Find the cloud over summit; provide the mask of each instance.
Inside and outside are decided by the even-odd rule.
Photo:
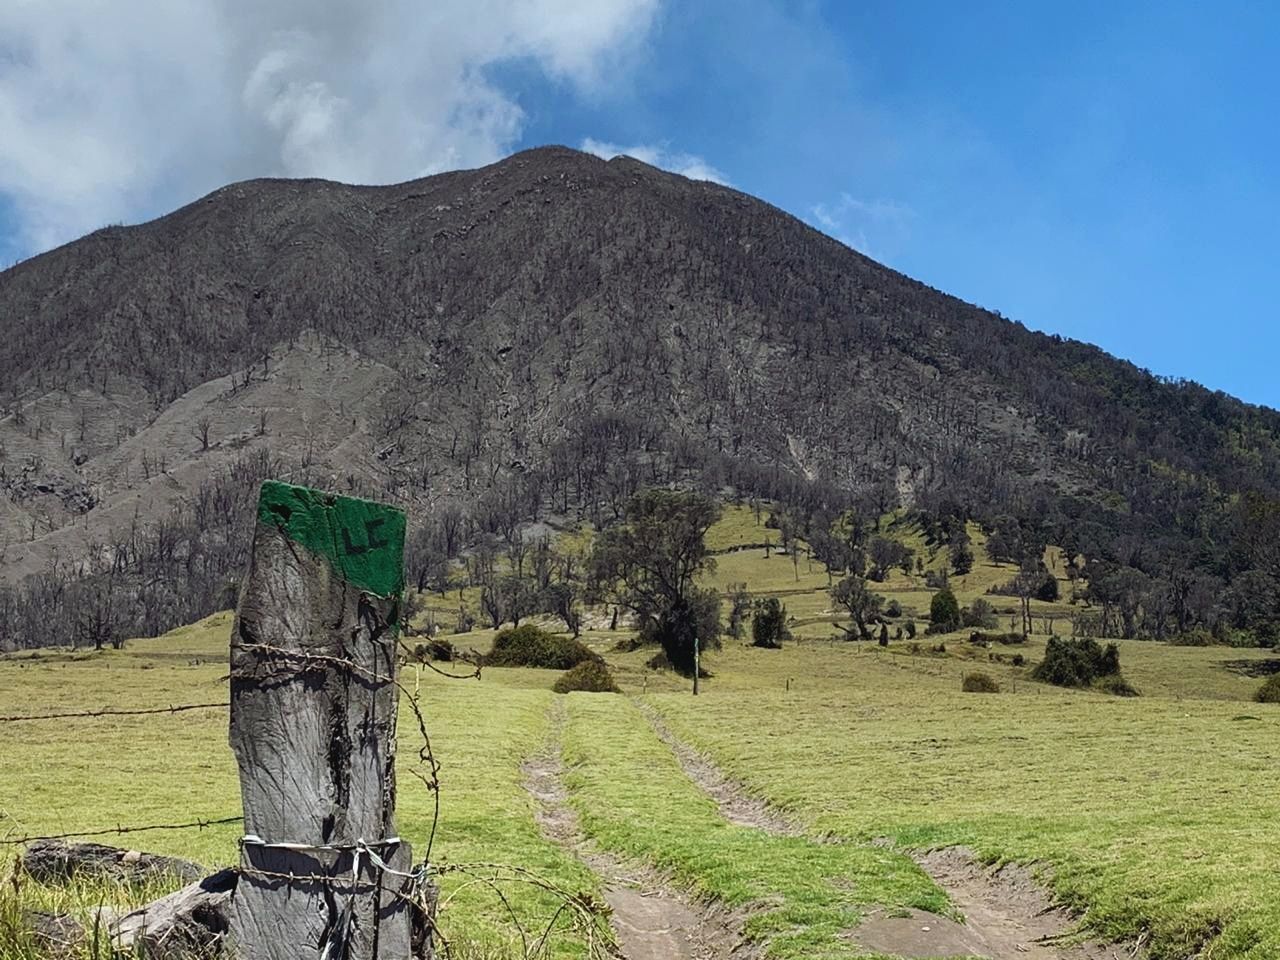
[[[518,141],[525,119],[520,104],[491,78],[492,67],[519,61],[576,93],[591,96],[644,45],[659,0],[443,0],[365,4],[343,0],[276,0],[255,5],[223,0],[142,0],[127,4],[92,4],[66,0],[13,0],[0,6],[0,201],[17,219],[20,234],[9,242],[20,252],[36,252],[113,221],[157,213],[234,179],[271,175],[324,177],[352,182],[392,182],[498,159]]]

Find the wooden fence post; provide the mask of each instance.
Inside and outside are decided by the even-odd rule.
[[[403,580],[404,514],[392,507],[271,481],[262,484],[249,568],[241,593],[231,641],[231,744],[238,761],[245,822],[240,877],[232,898],[228,932],[233,955],[243,960],[403,960],[429,949],[414,941],[415,910],[407,895],[415,886],[409,845],[397,838],[395,819],[396,686],[398,626]]]

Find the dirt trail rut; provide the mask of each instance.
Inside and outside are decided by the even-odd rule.
[[[554,743],[523,765],[526,789],[538,802],[537,823],[546,837],[568,848],[601,879],[604,897],[612,912],[610,920],[624,960],[752,960],[758,954],[752,945],[744,942],[731,916],[695,903],[667,886],[655,872],[642,866],[626,865],[594,847],[582,834],[563,783],[563,765],[558,752],[559,731],[563,724],[563,711],[558,703],[553,718]]]
[[[1131,960],[1142,953],[1134,944],[1106,944],[1087,942],[1066,946],[1053,942],[1075,930],[1075,918],[1055,904],[1026,868],[1012,865],[993,870],[977,862],[971,851],[956,847],[914,856],[916,861],[948,895],[965,919],[963,923],[921,910],[872,911],[857,928],[848,932],[847,938],[865,949],[910,958],[973,956],[1002,960]],[[803,836],[799,826],[728,778],[713,763],[674,736],[655,711],[643,708],[658,736],[672,749],[686,774],[716,801],[724,818],[737,825],[761,829],[778,836]]]

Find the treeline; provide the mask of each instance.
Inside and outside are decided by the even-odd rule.
[[[286,473],[283,462],[264,450],[237,460],[223,472],[203,483],[190,501],[149,524],[136,517],[130,528],[112,541],[89,544],[83,560],[56,564],[16,586],[0,586],[0,650],[58,645],[118,648],[127,638],[156,635],[235,604],[246,555],[248,522],[254,511],[260,481]]]

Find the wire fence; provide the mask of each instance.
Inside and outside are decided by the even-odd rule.
[[[267,656],[303,663],[304,668],[318,665],[347,671],[370,682],[395,685],[408,707],[420,737],[415,764],[407,770],[432,795],[431,823],[421,864],[408,873],[399,889],[391,891],[421,913],[445,959],[453,955],[451,943],[436,923],[436,909],[444,910],[462,891],[478,887],[492,892],[521,944],[521,957],[531,960],[548,956],[556,926],[566,927],[587,949],[587,957],[603,960],[617,956],[614,937],[608,922],[609,908],[591,895],[567,889],[532,870],[515,865],[498,863],[433,863],[432,857],[440,820],[440,764],[435,755],[421,700],[423,669],[453,680],[480,679],[483,664],[479,657],[463,655],[456,659],[471,668],[465,672],[445,670],[419,656],[398,637],[397,667],[415,669],[412,686],[399,676],[384,676],[349,659],[262,644],[241,643],[236,645]],[[162,831],[199,830],[245,822],[243,816],[197,818],[186,822],[124,825],[58,833],[0,837],[0,847],[14,848],[39,843]],[[0,724],[56,720],[172,715],[192,711],[230,709],[230,700],[131,709],[108,707],[92,710],[0,715]],[[504,889],[514,885],[529,886],[551,897],[556,904],[554,912],[531,926],[529,917],[523,918]],[[360,885],[359,876],[316,874],[273,874],[266,878],[297,884]],[[437,905],[433,881],[448,874],[460,878],[447,897]],[[236,870],[247,877],[261,872],[242,866]]]

